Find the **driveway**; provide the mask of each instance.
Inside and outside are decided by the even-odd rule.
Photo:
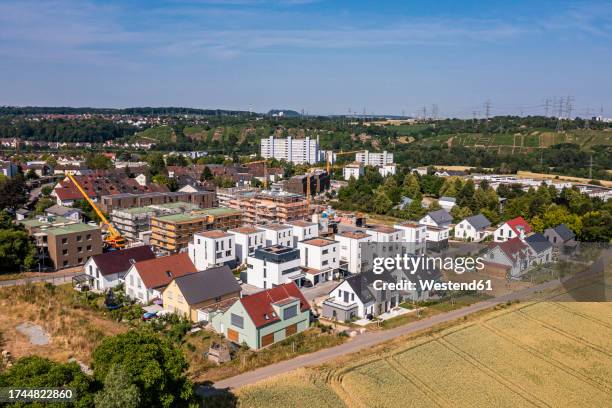
[[[214,384],[215,389],[237,388],[303,367],[320,364],[338,357],[357,352],[361,350],[375,346],[398,337],[424,330],[440,324],[456,320],[473,313],[481,311],[509,301],[522,299],[539,291],[556,287],[562,284],[558,279],[515,292],[471,305],[466,307],[441,314],[406,325],[385,331],[369,332],[358,336],[346,343],[330,348],[321,350],[314,353],[299,356],[293,359],[284,361],[264,367],[219,381]],[[207,388],[199,387],[198,394],[210,392]]]

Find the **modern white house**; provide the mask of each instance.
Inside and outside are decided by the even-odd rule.
[[[156,299],[161,299],[163,290],[174,278],[197,272],[196,268],[189,257],[187,253],[179,253],[163,257],[146,260],[134,263],[129,269],[124,279],[125,286],[124,288],[126,296],[142,304],[147,304]]]
[[[343,176],[344,180],[349,180],[353,177],[356,181],[357,180],[362,176],[364,175],[364,167],[362,164],[358,163],[347,164],[343,169]]]
[[[396,174],[397,168],[396,164],[390,163],[392,164],[388,164],[378,167],[378,170],[382,177],[385,177]]]
[[[234,235],[235,251],[236,258],[239,264],[243,264],[247,262],[247,257],[253,255],[256,249],[263,248],[265,245],[265,232],[263,229],[247,226],[237,228],[228,230],[228,233]]]
[[[292,226],[283,224],[275,223],[258,226],[264,230],[265,246],[280,245],[280,246],[291,247],[293,246],[293,230]]]
[[[322,316],[330,320],[343,322],[358,318],[365,318],[374,317],[386,312],[400,303],[400,297],[398,291],[384,290],[378,290],[374,288],[374,281],[379,280],[393,282],[392,276],[387,272],[379,275],[369,271],[354,275],[347,278],[329,292],[329,297],[322,304]]]
[[[241,278],[244,283],[265,289],[290,282],[295,282],[298,286],[302,286],[302,279],[305,276],[300,265],[300,251],[296,248],[274,245],[272,246],[256,249],[253,254],[247,257],[247,270],[241,273]]]
[[[155,255],[150,246],[139,246],[117,251],[107,252],[90,257],[83,267],[83,271],[88,277],[90,284],[90,289],[95,292],[103,292],[108,289],[118,286],[123,280],[130,267],[137,262],[155,258]]]
[[[423,217],[419,220],[419,224],[424,225],[428,227],[438,227],[440,228],[445,227],[449,227],[451,224],[453,219],[449,212],[443,209],[430,212]]]
[[[340,261],[350,273],[355,274],[365,271],[369,266],[369,262],[362,259],[362,245],[367,245],[367,243],[372,242],[372,236],[364,231],[346,231],[335,235],[335,239],[339,244]]]
[[[450,235],[450,227],[452,220],[452,216],[444,208],[439,210],[430,212],[419,220],[419,224],[426,226],[427,235],[426,242],[427,249],[430,249],[438,252],[448,248],[448,239]]]
[[[526,238],[525,242],[531,249],[531,254],[530,265],[536,265],[549,263],[553,261],[553,245],[549,241],[543,234],[539,233],[534,233]]]
[[[297,248],[298,242],[309,239],[319,237],[319,231],[318,224],[316,223],[303,220],[294,220],[286,223],[292,227],[293,243],[292,247]]]
[[[482,214],[478,214],[467,218],[457,224],[454,229],[454,234],[455,238],[476,242],[480,242],[492,233],[489,229],[491,222]]]
[[[381,243],[390,242],[400,242],[402,239],[402,230],[393,227],[382,225],[375,225],[369,226],[364,231],[372,237],[372,242],[377,242]]]
[[[313,238],[298,243],[298,247],[300,251],[300,259],[302,268],[306,274],[305,279],[309,280],[314,286],[320,282],[333,279],[333,274],[339,269],[340,263],[339,243],[330,239],[320,238]]]
[[[55,204],[45,210],[45,214],[48,216],[60,216],[76,222],[80,222],[82,217],[82,211],[77,208],[68,207]]]
[[[407,221],[403,223],[394,225],[394,228],[402,231],[402,240],[403,246],[408,254],[419,255],[425,254],[427,234],[427,227],[414,222]]]
[[[190,258],[198,270],[204,270],[216,266],[220,266],[235,261],[235,237],[233,234],[219,230],[212,230],[193,234],[193,240],[188,243],[188,253]]]
[[[524,218],[519,216],[513,219],[509,220],[505,222],[496,229],[494,233],[494,242],[503,242],[517,237],[524,240],[529,233],[531,233],[532,229],[531,227]]]

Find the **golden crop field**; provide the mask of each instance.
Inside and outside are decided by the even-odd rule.
[[[344,363],[331,363],[322,367],[303,370],[239,389],[236,394],[241,407],[263,407],[282,400],[285,406],[308,407],[416,407],[604,407],[612,400],[612,303],[547,302],[518,304],[485,314],[468,322],[455,325],[438,332],[395,343],[379,353],[372,352]]]

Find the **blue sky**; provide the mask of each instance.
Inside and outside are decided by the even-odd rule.
[[[492,113],[544,113],[545,99],[573,95],[576,114],[604,112],[612,117],[612,1],[515,0],[511,1],[410,0],[400,1],[248,0],[133,0],[111,1],[73,0],[0,0],[0,105],[46,105],[112,107],[141,106],[174,106],[266,110],[273,108],[290,108],[315,113],[345,113],[351,111],[396,114],[413,114],[436,103],[442,116],[471,116],[474,111],[482,114],[485,100],[491,100]]]

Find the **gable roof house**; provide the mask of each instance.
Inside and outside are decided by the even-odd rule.
[[[217,310],[225,305],[229,306],[240,298],[241,288],[228,266],[224,265],[193,273],[188,274],[174,278],[169,285],[164,288],[162,293],[164,309],[183,316],[193,322],[208,321],[210,310]]]
[[[156,299],[161,299],[163,289],[175,278],[198,271],[190,259],[187,253],[179,253],[163,257],[137,262],[131,266],[124,278],[125,286],[125,292],[127,296],[141,303],[146,304]]]
[[[501,242],[509,240],[517,237],[524,240],[528,234],[532,232],[532,228],[531,227],[524,218],[519,216],[513,219],[507,221],[501,225],[495,230],[494,235],[494,242]]]
[[[549,228],[544,231],[544,235],[549,241],[553,246],[553,254],[557,255],[560,253],[571,253],[576,250],[577,246],[577,242],[575,238],[575,234],[564,224],[561,224],[553,228]]]
[[[375,274],[371,270],[354,275],[347,278],[329,292],[329,297],[322,303],[322,314],[326,319],[341,321],[349,321],[354,318],[367,318],[373,316],[377,316],[388,311],[399,304],[400,298],[398,291],[382,290],[375,289],[375,282],[379,280],[385,282],[395,282],[396,280],[390,273],[385,271],[381,274]]]
[[[453,219],[449,212],[443,209],[430,212],[419,220],[419,224],[426,226],[426,249],[438,252],[448,248],[448,241],[450,234],[450,226]]]
[[[476,242],[480,242],[492,233],[488,230],[492,223],[482,214],[477,214],[463,220],[456,225],[454,229],[454,234],[455,238],[463,239]]]
[[[444,210],[449,211],[454,207],[456,206],[456,198],[453,197],[443,196],[438,199],[439,206],[440,205]]]
[[[423,217],[419,220],[419,224],[436,227],[449,227],[453,219],[450,213],[443,209],[430,212]]]
[[[523,242],[519,237],[515,237],[506,241],[493,243],[490,246],[484,257],[484,261],[485,269],[492,273],[501,275],[504,277],[518,278],[524,274],[530,266],[531,251],[530,247]]]
[[[305,330],[309,327],[311,307],[294,282],[290,282],[241,298],[225,311],[221,313],[214,314],[211,318],[213,328],[235,344],[246,344],[253,349],[265,347]]]
[[[535,233],[525,238],[525,243],[531,248],[532,252],[532,256],[530,261],[530,265],[534,265],[548,263],[552,261],[553,255],[553,246],[543,234],[539,233]]]
[[[91,282],[91,287],[93,291],[101,292],[119,285],[127,272],[136,262],[138,262],[156,258],[150,246],[139,246],[137,247],[129,248],[119,251],[107,252],[92,256],[85,264],[83,269],[84,274],[88,275]]]

